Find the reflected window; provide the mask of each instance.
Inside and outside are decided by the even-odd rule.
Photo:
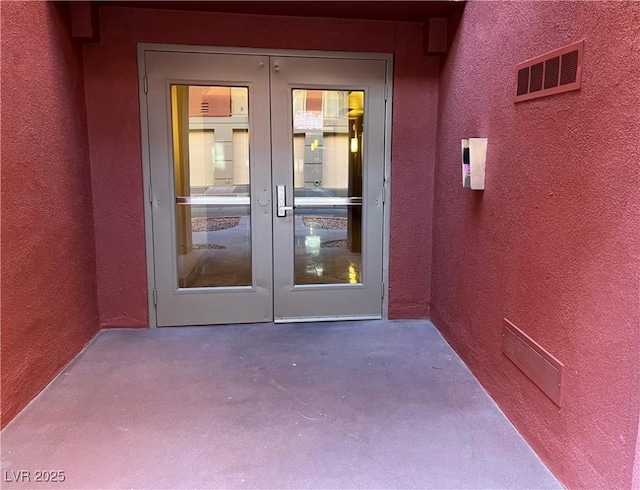
[[[248,95],[247,87],[172,85],[171,91],[173,160],[176,206],[175,215],[176,219],[178,288],[251,286],[251,254],[250,183]]]
[[[348,284],[361,283],[362,259],[362,197],[364,91],[293,89],[292,96],[294,197],[296,209],[295,216],[295,284]]]

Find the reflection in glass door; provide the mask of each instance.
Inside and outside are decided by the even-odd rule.
[[[176,206],[177,276],[179,288],[250,286],[252,282],[251,227],[251,193],[249,147],[248,89],[244,87],[171,85],[173,162]]]
[[[362,282],[362,124],[364,113],[364,92],[359,90],[312,90],[294,89],[292,93],[293,121],[293,140],[295,228],[295,284],[356,284]]]

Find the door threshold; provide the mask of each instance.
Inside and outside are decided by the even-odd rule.
[[[274,323],[278,324],[285,323],[307,323],[316,322],[339,321],[366,320],[381,320],[383,316],[379,315],[369,315],[355,316],[329,316],[307,317],[302,317],[280,318],[274,320]]]

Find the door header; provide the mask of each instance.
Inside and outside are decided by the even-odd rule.
[[[224,47],[193,45],[161,44],[162,43],[138,43],[138,55],[150,51],[217,54],[236,54],[266,56],[295,57],[325,58],[338,59],[355,59],[386,60],[389,64],[393,62],[393,53],[354,52],[310,50],[276,49],[237,47]]]

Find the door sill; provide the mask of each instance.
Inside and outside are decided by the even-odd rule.
[[[383,316],[379,315],[345,316],[337,316],[332,316],[304,317],[278,318],[274,319],[274,323],[278,324],[283,323],[303,323],[316,322],[339,321],[366,320],[381,320]]]

